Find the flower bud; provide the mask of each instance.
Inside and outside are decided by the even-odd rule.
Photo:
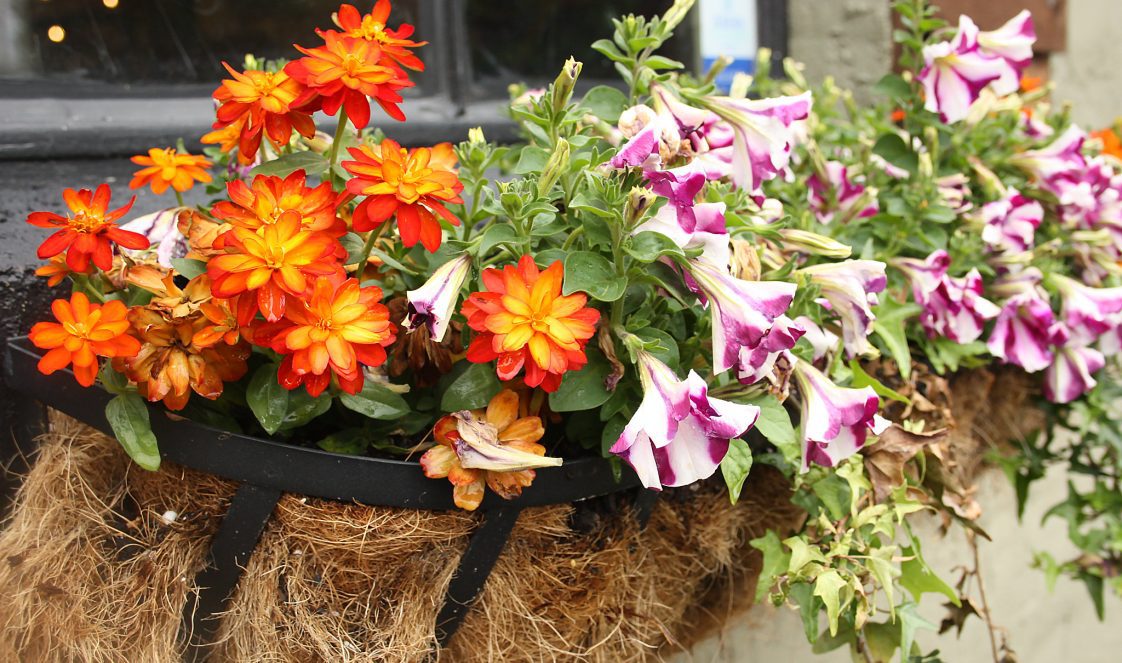
[[[570,144],[564,139],[560,137],[538,180],[538,194],[542,197],[546,197],[553,186],[568,167],[570,155]]]
[[[580,74],[583,64],[571,57],[566,60],[560,73],[554,82],[552,90],[552,105],[555,112],[559,112],[567,106],[571,98],[576,81]]]
[[[629,228],[638,223],[657,198],[656,194],[648,188],[640,187],[633,187],[629,193],[625,209],[625,225]]]
[[[472,146],[482,146],[486,145],[486,141],[482,127],[475,127],[468,130],[468,143]]]
[[[667,31],[672,30],[679,25],[686,16],[695,3],[695,0],[675,0],[674,4],[665,13],[662,17],[662,21]]]
[[[850,247],[827,236],[808,231],[790,228],[785,228],[778,231],[783,238],[784,248],[796,250],[808,254],[834,258],[846,258],[850,256],[852,251]]]

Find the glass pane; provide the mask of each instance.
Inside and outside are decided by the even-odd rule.
[[[468,35],[476,83],[482,94],[504,93],[507,83],[522,81],[532,85],[551,81],[558,73],[565,59],[571,55],[584,63],[582,80],[619,79],[608,60],[588,47],[597,39],[611,38],[613,31],[612,19],[630,13],[652,16],[664,11],[672,4],[667,0],[536,0],[532,2],[512,2],[508,0],[467,0]],[[661,53],[693,67],[696,58],[690,20],[686,20]]]
[[[339,6],[339,0],[0,0],[0,9],[9,2],[8,15],[15,25],[7,26],[3,32],[25,43],[24,49],[9,49],[8,57],[0,56],[0,73],[23,78],[63,81],[97,81],[117,83],[215,83],[225,74],[220,65],[223,60],[238,68],[246,53],[268,58],[295,58],[298,54],[291,44],[313,45],[319,42],[315,28],[332,28],[331,15]],[[391,24],[419,23],[418,0],[395,0]],[[23,61],[3,61],[20,57]]]

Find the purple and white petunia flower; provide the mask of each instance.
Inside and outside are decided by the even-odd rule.
[[[1028,10],[1023,10],[1000,27],[992,31],[982,31],[977,34],[977,42],[982,52],[1003,59],[1009,66],[1002,76],[990,85],[997,95],[1008,95],[1020,90],[1020,76],[1033,60],[1033,45],[1037,39],[1031,14]]]
[[[970,200],[969,178],[964,173],[957,173],[945,176],[936,179],[936,187],[943,202],[958,214],[962,214],[972,209],[973,205]]]
[[[665,204],[650,218],[634,229],[633,234],[644,232],[656,232],[665,236],[683,249],[703,249],[697,259],[707,262],[719,268],[728,269],[731,258],[730,238],[726,230],[724,214],[726,206],[722,201],[714,203],[698,203],[692,207],[693,232],[685,230],[680,223],[681,213],[671,204]]]
[[[800,316],[795,319],[795,323],[805,331],[804,337],[809,343],[813,351],[813,359],[816,363],[838,347],[839,337],[830,330],[820,326],[807,316]]]
[[[851,358],[866,353],[869,348],[868,336],[876,317],[871,308],[879,303],[876,293],[883,291],[887,283],[884,263],[871,260],[848,260],[840,262],[820,264],[801,269],[798,273],[807,276],[813,284],[818,286],[829,309],[839,317],[846,354]]]
[[[1097,383],[1092,375],[1105,366],[1105,356],[1095,348],[1064,345],[1056,348],[1053,362],[1049,365],[1044,374],[1043,393],[1048,400],[1055,403],[1068,403],[1093,389]]]
[[[623,111],[618,125],[621,133],[627,140],[608,163],[614,168],[621,169],[631,167],[640,167],[646,170],[657,168],[662,164],[670,161],[678,154],[681,144],[681,138],[677,126],[668,118],[657,113],[647,105],[638,105]]]
[[[928,45],[923,48],[925,67],[917,77],[925,92],[925,109],[939,114],[943,122],[950,124],[966,119],[971,105],[979,98],[982,88],[1009,75],[1019,79],[1018,71],[1005,59],[988,54],[981,49],[978,43],[979,30],[972,20],[965,15],[960,17],[958,32],[953,40]]]
[[[789,351],[806,332],[802,325],[783,314],[776,318],[771,328],[755,348],[742,348],[736,369],[737,379],[744,384],[753,384],[766,377],[771,373],[779,356]]]
[[[1019,365],[1028,372],[1038,372],[1048,367],[1053,362],[1053,354],[1050,348],[1057,340],[1057,333],[1064,331],[1057,326],[1054,314],[1045,295],[1036,284],[1037,275],[1026,271],[996,288],[1014,292],[1004,302],[986,345],[992,355],[1012,364]]]
[[[815,367],[804,361],[794,360],[794,373],[801,398],[802,415],[800,428],[803,440],[802,471],[807,471],[811,463],[832,468],[862,448],[870,432],[877,434],[889,423],[878,416],[879,398],[871,387],[857,388],[840,387]]]
[[[121,229],[141,234],[149,240],[150,248],[139,250],[120,249],[129,256],[151,255],[154,250],[157,262],[160,266],[171,269],[173,259],[185,257],[189,249],[187,241],[178,228],[178,214],[188,208],[176,207],[144,215],[121,225]]]
[[[425,325],[435,343],[443,341],[452,317],[455,312],[459,294],[471,271],[471,256],[465,253],[439,266],[421,287],[407,292],[407,311],[402,323],[403,328],[411,330],[420,325]]]
[[[637,368],[643,391],[643,398],[634,415],[610,450],[632,466],[645,487],[659,491],[664,486],[682,486],[707,478],[713,474],[727,453],[731,439],[741,436],[755,424],[760,412],[756,406],[728,402],[708,396],[706,382],[692,369],[685,380],[679,380],[669,367],[647,352],[640,350],[636,352]]]
[[[1048,145],[1035,150],[1030,150],[1012,157],[1010,161],[1034,177],[1036,181],[1045,185],[1053,178],[1060,175],[1076,174],[1086,169],[1087,162],[1082,153],[1082,146],[1087,137],[1087,133],[1076,125],[1071,125]]]
[[[712,324],[713,372],[718,375],[739,364],[743,351],[753,351],[768,337],[775,321],[786,312],[794,297],[796,286],[792,283],[776,281],[745,281],[732,276],[726,268],[717,267],[706,261],[689,260],[686,269],[687,283],[703,296],[709,307]]]
[[[836,219],[843,223],[854,219],[871,217],[879,211],[875,189],[867,189],[862,180],[849,177],[848,167],[838,161],[829,161],[825,164],[826,182],[816,173],[812,174],[808,180],[808,201],[819,222],[827,225]]]
[[[748,99],[728,97],[708,97],[707,102],[708,109],[717,114],[728,126],[733,135],[731,169],[731,180],[737,187],[756,192],[762,182],[772,179],[785,169],[790,159],[793,137],[792,125],[807,118],[811,107],[811,94],[807,92],[797,96],[756,99]]]
[[[907,275],[911,283],[914,299],[923,309],[921,321],[930,339],[940,336],[959,343],[968,343],[978,339],[982,334],[985,321],[997,317],[1000,312],[1000,308],[982,296],[983,288],[981,276],[975,268],[960,278],[951,277],[947,274],[951,259],[945,250],[937,250],[923,260],[904,258],[894,259],[893,264]]]
[[[697,223],[694,210],[697,197],[707,181],[706,173],[691,164],[668,170],[647,170],[644,174],[652,191],[668,200],[667,206],[675,211],[678,223],[687,232],[694,232]]]
[[[999,200],[987,203],[982,207],[981,218],[984,224],[982,238],[991,251],[999,253],[1020,253],[1028,250],[1034,246],[1035,230],[1041,225],[1045,211],[1040,203],[1025,196],[1014,189],[1010,189],[1004,197]]]
[[[1116,328],[1118,314],[1122,312],[1122,287],[1098,288],[1088,286],[1073,279],[1056,274],[1051,274],[1049,279],[1061,296],[1061,313],[1064,324],[1070,332],[1071,342],[1077,345],[1086,345],[1092,343],[1104,334]]]

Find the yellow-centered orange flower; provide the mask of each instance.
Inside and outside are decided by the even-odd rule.
[[[403,67],[417,71],[424,71],[424,63],[409,50],[426,45],[428,42],[416,42],[409,39],[415,30],[411,24],[403,24],[396,30],[391,29],[386,25],[392,8],[390,0],[378,0],[369,14],[361,14],[357,8],[349,4],[343,4],[333,16],[333,20],[345,36],[376,42],[380,45],[385,56],[392,59]]]
[[[52,287],[56,286],[62,282],[73,271],[67,266],[64,256],[56,256],[49,259],[48,263],[40,267],[35,270],[35,275],[47,278],[47,286]]]
[[[273,72],[250,70],[238,73],[223,61],[224,66],[233,78],[224,80],[211,96],[219,103],[212,132],[204,138],[204,142],[218,142],[226,153],[234,146],[231,127],[236,127],[237,135],[238,159],[241,164],[250,164],[255,160],[264,134],[277,147],[288,144],[294,129],[306,139],[315,135],[315,127],[310,110],[299,108],[296,102],[305,91],[302,85],[283,71]]]
[[[598,310],[585,306],[588,297],[582,293],[562,296],[563,266],[559,260],[542,272],[530,256],[523,256],[517,266],[507,265],[502,270],[491,268],[484,270],[481,277],[488,290],[471,294],[461,307],[469,326],[478,333],[468,348],[467,359],[475,363],[487,363],[497,359],[497,373],[501,380],[510,380],[525,368],[525,384],[550,392],[557,390],[565,372],[582,368],[588,362],[583,348],[594,333],[600,314]]]
[[[224,383],[240,379],[248,370],[246,360],[249,355],[249,345],[243,342],[233,345],[222,344],[204,345],[199,333],[209,325],[208,320],[199,312],[183,317],[172,317],[161,311],[148,307],[135,307],[127,314],[133,333],[141,341],[141,349],[134,357],[115,360],[114,367],[136,383],[141,394],[149,401],[162,401],[170,410],[180,410],[186,405],[192,392],[211,400],[217,399],[223,392]]]
[[[259,175],[255,177],[251,186],[238,178],[226,184],[229,200],[216,203],[212,209],[213,216],[225,221],[233,226],[255,231],[267,225],[274,224],[284,215],[295,215],[306,230],[327,232],[334,237],[340,237],[346,233],[345,223],[335,214],[335,194],[330,183],[325,182],[315,187],[307,187],[305,170],[298,170],[283,178],[275,176]]]
[[[546,431],[539,416],[519,416],[519,396],[512,390],[503,390],[492,399],[486,409],[448,415],[438,421],[433,432],[437,445],[428,450],[419,461],[425,474],[429,478],[448,478],[453,485],[453,498],[456,505],[466,510],[475,510],[482,501],[486,485],[505,500],[520,496],[524,487],[530,486],[536,475],[534,467],[560,464],[559,460],[545,457],[545,447],[538,443]]]
[[[208,183],[213,179],[206,169],[213,165],[205,157],[181,153],[174,148],[150,148],[147,155],[139,155],[131,157],[131,162],[144,167],[135,173],[129,185],[133,190],[148,185],[155,194],[161,195],[170,187],[180,193],[184,192],[192,188],[196,182]]]
[[[1099,139],[1102,144],[1102,153],[1122,160],[1122,141],[1117,133],[1111,128],[1105,128],[1091,133],[1092,137]]]
[[[343,167],[355,177],[347,181],[347,192],[368,197],[356,208],[352,222],[355,230],[361,232],[371,230],[396,214],[399,232],[404,246],[412,248],[419,240],[430,253],[438,250],[442,237],[441,226],[434,213],[456,227],[460,220],[444,206],[450,203],[459,204],[463,202],[460,193],[463,187],[455,171],[457,161],[452,145],[447,143],[407,150],[391,139],[384,139],[380,145],[351,148],[349,152],[355,160],[342,162]]]
[[[85,294],[75,291],[70,300],[58,299],[52,303],[52,312],[58,322],[38,322],[32,328],[28,336],[36,347],[49,350],[38,362],[38,370],[47,375],[72,364],[76,380],[84,386],[92,386],[99,369],[97,357],[133,357],[141,350],[141,343],[129,335],[128,309],[121,301],[113,300],[103,305],[91,304]]]
[[[342,391],[354,394],[361,390],[364,380],[362,366],[381,366],[387,359],[385,347],[393,343],[397,328],[389,321],[389,310],[381,303],[382,291],[376,286],[360,287],[356,278],[343,281],[323,278],[316,281],[310,296],[305,300],[294,302],[287,308],[284,319],[275,323],[262,325],[254,332],[254,343],[270,347],[285,356],[279,371],[279,383],[288,389],[294,389],[303,384],[311,396],[318,396],[329,385],[333,375]]]
[[[375,101],[394,119],[402,121],[406,118],[398,106],[402,100],[398,90],[415,85],[392,60],[384,56],[378,42],[348,37],[332,31],[322,33],[325,45],[309,49],[294,46],[307,57],[286,64],[285,72],[304,86],[306,91],[296,103],[305,106],[317,106],[329,115],[335,115],[342,106],[355,128],[360,130],[368,124],[370,115],[369,97]]]
[[[106,273],[112,269],[114,242],[127,249],[142,250],[149,247],[149,240],[140,234],[117,227],[116,221],[128,212],[135,200],[135,196],[125,205],[113,211],[108,210],[111,192],[107,184],[100,184],[95,191],[66,189],[63,193],[63,198],[71,212],[67,216],[45,211],[32,212],[27,218],[27,223],[39,227],[59,229],[40,245],[37,254],[40,259],[51,258],[65,252],[66,263],[70,270],[80,273],[90,272],[90,262]]]
[[[210,258],[207,268],[213,294],[221,298],[229,298],[246,293],[255,293],[259,310],[270,321],[277,321],[285,314],[288,298],[302,296],[316,279],[342,273],[342,268],[335,255],[340,243],[327,233],[304,230],[296,214],[281,215],[276,223],[264,226],[258,232],[238,227],[232,228],[220,238],[226,254]],[[243,326],[251,320],[241,318]]]

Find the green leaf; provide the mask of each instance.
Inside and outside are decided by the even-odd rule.
[[[752,453],[748,445],[744,440],[737,438],[732,438],[730,444],[728,452],[722,460],[720,466],[728,490],[731,503],[736,505],[742,489],[752,466]]]
[[[557,390],[549,395],[550,408],[555,412],[570,412],[598,408],[612,396],[605,386],[605,380],[612,369],[610,365],[599,351],[587,349],[588,364],[580,370],[567,372]]]
[[[302,169],[307,173],[319,173],[327,169],[327,159],[322,155],[309,151],[302,151],[284,155],[274,160],[266,161],[249,172],[250,178],[259,175],[269,175],[283,177]]]
[[[813,595],[813,585],[806,583],[796,583],[790,587],[789,596],[799,607],[800,616],[803,624],[804,632],[808,642],[812,643],[816,642],[818,635],[821,600]]]
[[[350,455],[361,455],[365,453],[369,445],[369,434],[361,428],[352,428],[334,433],[318,441],[317,446],[326,451]]]
[[[860,365],[855,358],[849,362],[850,369],[853,374],[851,383],[851,387],[856,388],[871,387],[879,396],[901,402],[906,404],[910,404],[910,400],[898,392],[886,386],[878,380],[869,375]]]
[[[873,550],[866,561],[869,569],[884,590],[891,615],[894,619],[895,613],[894,588],[894,579],[900,575],[901,571],[892,561],[893,554],[897,551],[897,547],[893,545],[880,548]]]
[[[482,236],[478,250],[479,255],[486,255],[489,250],[498,245],[504,243],[516,243],[519,239],[517,230],[511,225],[503,223],[497,223],[488,228]]]
[[[582,192],[576,195],[570,202],[568,206],[569,209],[587,212],[602,218],[612,218],[616,214],[607,208],[601,200],[591,200]]]
[[[339,239],[339,241],[347,252],[347,256],[345,264],[349,265],[356,264],[361,260],[363,254],[365,242],[361,236],[353,232],[349,232]]]
[[[1086,572],[1082,572],[1078,575],[1084,583],[1094,605],[1097,617],[1100,622],[1103,621],[1105,612],[1104,601],[1104,586],[1103,577]]]
[[[840,520],[849,514],[852,495],[852,491],[848,483],[836,474],[830,473],[812,484],[812,490],[826,508],[832,519],[836,521]]]
[[[532,145],[528,145],[521,150],[518,161],[512,170],[513,173],[523,175],[531,173],[540,173],[543,169],[548,161],[550,155],[545,149]]]
[[[333,399],[330,394],[325,393],[313,398],[305,389],[299,389],[288,392],[288,404],[280,430],[288,430],[302,426],[326,412],[330,409]]]
[[[99,370],[98,375],[98,381],[106,391],[116,395],[128,393],[129,389],[129,384],[124,375],[113,369],[112,362],[105,362]]]
[[[170,261],[175,272],[189,280],[206,273],[207,269],[206,263],[200,260],[181,258],[174,258]]]
[[[627,418],[616,414],[603,424],[601,435],[600,445],[601,454],[606,457],[615,457],[610,455],[610,449],[618,440],[628,422]]]
[[[874,86],[873,91],[878,94],[882,95],[894,100],[906,99],[912,96],[912,88],[901,76],[894,74],[887,74],[880,79]]]
[[[389,420],[397,419],[409,413],[411,409],[402,396],[383,385],[371,380],[366,380],[361,391],[356,394],[340,394],[340,402],[349,409],[372,419]]]
[[[959,597],[953,588],[935,574],[922,557],[918,542],[913,540],[913,547],[906,547],[901,550],[902,555],[912,558],[901,563],[900,586],[912,594],[917,602],[924,593],[938,593],[943,595],[956,606],[961,606]]]
[[[654,70],[673,69],[679,69],[684,68],[684,64],[680,62],[663,56],[654,55],[647,58],[644,62],[644,64]]]
[[[661,233],[649,231],[643,231],[632,237],[624,246],[625,251],[637,260],[644,263],[651,263],[666,255],[684,256],[683,250],[670,239]]]
[[[627,97],[619,90],[613,87],[600,85],[592,88],[586,93],[581,102],[582,106],[593,115],[611,124],[615,124],[627,105]]]
[[[133,461],[146,470],[155,471],[159,469],[161,460],[156,439],[152,431],[147,406],[144,400],[137,393],[125,393],[114,397],[106,406],[105,414],[115,436],[125,451]]]
[[[913,174],[918,171],[918,158],[903,139],[895,133],[888,133],[880,137],[873,146],[873,153],[881,157],[893,165],[906,170]]]
[[[830,634],[832,636],[837,634],[840,611],[843,600],[841,595],[842,591],[848,584],[835,569],[828,569],[815,578],[814,595],[821,598],[826,608]]]
[[[445,412],[454,412],[485,407],[495,395],[501,391],[502,387],[494,371],[494,366],[490,363],[472,364],[449,385],[441,400],[441,410]]]
[[[648,343],[657,343],[659,347],[648,346],[644,349],[658,359],[672,368],[676,368],[680,362],[678,342],[668,333],[660,329],[651,327],[645,327],[634,332],[634,334]]]
[[[777,534],[772,530],[768,530],[764,536],[750,541],[751,546],[762,552],[763,559],[756,589],[755,602],[759,603],[768,595],[777,578],[786,572],[790,563],[790,554],[785,551]]]
[[[801,446],[798,434],[793,425],[786,409],[775,396],[768,394],[746,401],[760,408],[760,415],[755,425],[756,429],[767,439],[778,448],[786,459],[791,462],[801,459],[802,453]]]
[[[909,379],[911,368],[911,356],[906,335],[905,326],[906,320],[922,311],[921,307],[913,303],[900,304],[886,298],[876,310],[877,318],[873,325],[873,331],[883,342],[900,369],[900,374],[903,379]]]
[[[902,657],[906,660],[910,660],[916,632],[921,628],[929,630],[936,630],[936,627],[918,614],[918,605],[909,602],[898,607],[896,612],[901,634],[900,640]]]
[[[595,299],[607,302],[618,300],[626,292],[627,280],[616,273],[611,263],[600,254],[584,251],[572,252],[565,258],[564,265],[565,277],[563,287],[563,294],[568,295],[578,292],[584,292]]]
[[[284,423],[288,408],[289,392],[278,381],[278,365],[274,363],[269,363],[260,367],[254,374],[247,388],[246,395],[247,402],[255,416],[267,433],[272,434],[277,432]]]
[[[805,538],[795,536],[783,540],[783,544],[787,546],[791,551],[787,572],[793,575],[798,574],[804,567],[813,562],[817,562],[821,564],[825,563],[825,558],[817,547],[811,547]]]

